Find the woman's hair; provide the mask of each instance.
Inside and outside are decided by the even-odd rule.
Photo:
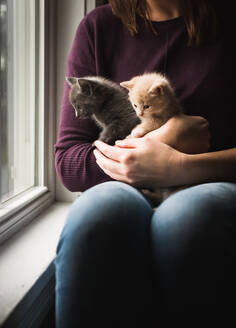
[[[186,25],[188,36],[188,45],[201,45],[206,43],[212,40],[216,37],[218,28],[217,21],[216,11],[214,7],[214,0],[180,0],[180,13],[184,20]],[[138,28],[137,24],[136,15],[142,16],[145,20],[150,26],[155,34],[157,34],[151,23],[150,18],[148,11],[148,6],[146,0],[108,0],[111,6],[114,14],[119,17],[122,21],[124,25],[126,25],[132,36],[138,32]]]

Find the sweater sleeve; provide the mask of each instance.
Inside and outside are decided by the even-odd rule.
[[[70,88],[66,82],[64,82],[64,89],[61,110],[59,129],[56,143],[54,146],[56,171],[59,178],[65,187],[72,192],[79,191],[83,191],[95,185],[112,179],[103,172],[97,164],[93,154],[94,146],[92,146],[93,141],[98,138],[99,130],[93,120],[76,118],[73,106],[69,103],[69,92]],[[80,24],[76,32],[71,51],[68,57],[66,76],[72,76],[79,77],[93,75],[97,75],[96,64],[93,42],[93,34],[85,17]]]

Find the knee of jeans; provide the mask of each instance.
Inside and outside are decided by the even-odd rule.
[[[123,226],[132,226],[132,222],[135,220],[137,225],[140,223],[145,225],[145,217],[150,216],[151,218],[152,208],[142,195],[134,188],[124,183],[113,181],[111,182],[107,182],[94,186],[86,191],[74,201],[69,211],[66,222],[60,237],[60,245],[62,240],[69,239],[72,243],[81,238],[82,235],[89,234],[95,235],[108,234],[109,229],[113,231],[117,226],[118,230]]]
[[[204,184],[192,187],[178,192],[170,197],[164,202],[157,209],[151,223],[151,232],[153,243],[157,247],[175,248],[175,250],[205,247],[208,245],[218,244],[219,240],[225,238],[224,232],[225,207],[225,200],[223,196],[222,198],[220,192],[221,184]]]

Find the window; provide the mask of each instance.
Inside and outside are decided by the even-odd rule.
[[[53,159],[54,127],[52,121],[53,102],[46,99],[53,90],[50,86],[51,77],[48,75],[53,74],[53,64],[49,71],[46,71],[52,56],[50,52],[52,48],[49,41],[50,37],[53,32],[53,16],[49,16],[49,12],[54,13],[55,1],[37,0],[0,0],[0,70],[1,74],[0,83],[1,94],[0,101],[0,229],[0,235],[10,227],[18,225],[21,219],[25,218],[25,207],[41,197],[41,203],[43,203],[42,195],[46,195],[52,200],[53,187],[47,177],[54,175]],[[19,210],[24,208],[24,214],[19,215]],[[38,211],[39,203],[34,206]],[[46,34],[45,29],[52,29]],[[33,211],[31,207],[31,220]],[[14,215],[17,211],[18,218]],[[51,169],[51,174],[47,171]]]
[[[35,30],[36,26],[35,15],[35,1],[19,0],[10,1],[1,0],[1,31],[4,42],[1,46],[1,82],[3,93],[3,97],[1,100],[1,111],[3,116],[1,120],[1,138],[2,142],[1,147],[1,203],[38,184],[36,168],[35,134],[36,120],[36,85],[35,81],[36,73],[36,37]]]

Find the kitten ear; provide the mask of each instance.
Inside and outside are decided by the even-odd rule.
[[[68,83],[70,86],[74,85],[78,83],[78,78],[74,77],[67,77],[65,78]]]
[[[159,84],[155,85],[154,85],[149,89],[149,93],[159,96],[162,95],[164,95],[164,90],[163,86],[162,86]]]
[[[90,80],[81,78],[79,78],[78,81],[79,87],[80,85],[81,91],[82,93],[88,95],[88,96],[92,95],[95,89],[98,85],[95,81]]]
[[[133,88],[134,84],[134,83],[131,82],[133,81],[123,81],[125,82],[121,82],[120,85],[125,88],[129,90],[131,90]]]
[[[129,90],[130,90],[134,87],[135,83],[136,77],[132,78],[131,80],[122,82],[120,84],[121,86]]]

